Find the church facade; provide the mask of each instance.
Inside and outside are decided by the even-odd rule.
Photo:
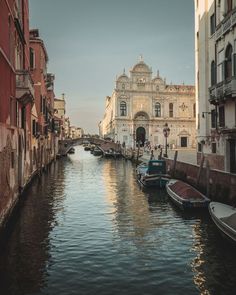
[[[195,140],[196,134],[196,117],[195,90],[195,86],[179,85],[167,85],[165,80],[160,77],[158,72],[156,77],[153,77],[151,68],[142,59],[130,70],[130,74],[128,77],[125,72],[116,79],[115,88],[111,96],[106,97],[105,113],[103,119],[99,124],[99,132],[101,137],[106,138],[110,138],[116,142],[125,143],[127,147],[135,147],[139,141],[142,145],[148,141],[153,146],[157,145],[165,146],[166,140],[164,133],[164,129],[168,124],[169,132],[167,139],[169,146],[179,148],[194,148],[196,144]]]

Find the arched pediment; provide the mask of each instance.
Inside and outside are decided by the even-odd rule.
[[[141,112],[137,112],[134,117],[134,120],[149,120],[149,116],[146,112],[140,111]]]
[[[128,82],[129,80],[128,76],[124,74],[122,74],[122,75],[118,77],[117,82]]]
[[[190,136],[190,133],[186,130],[185,129],[183,130],[180,132],[179,132],[178,136]]]

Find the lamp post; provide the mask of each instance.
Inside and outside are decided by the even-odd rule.
[[[163,129],[163,133],[165,138],[165,154],[163,156],[167,158],[168,157],[167,152],[167,139],[170,133],[170,128],[169,128],[167,123],[166,122]]]

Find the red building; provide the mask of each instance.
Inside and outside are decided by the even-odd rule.
[[[0,168],[0,224],[16,202],[19,192],[29,179],[31,172],[30,151],[31,143],[30,139],[31,125],[31,110],[34,99],[34,89],[29,70],[29,15],[28,0],[2,0],[0,3],[0,28],[5,28],[0,30]]]
[[[37,133],[36,137],[39,138],[37,146],[37,154],[39,155],[39,159],[40,167],[44,167],[56,156],[55,148],[55,143],[53,131],[54,101],[54,74],[47,74],[47,67],[48,57],[46,49],[43,41],[40,37],[38,28],[30,31],[30,67],[32,75],[33,80],[35,85],[35,107],[37,114],[37,118],[38,122],[37,126]],[[32,136],[35,137],[34,131]]]

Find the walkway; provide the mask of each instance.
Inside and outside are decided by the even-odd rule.
[[[177,160],[181,162],[184,162],[189,163],[195,165],[197,165],[197,153],[195,149],[187,150],[180,149],[176,151],[178,151],[178,155]],[[144,152],[143,156],[142,156],[141,160],[146,161],[150,159],[150,152]],[[168,150],[168,158],[170,159],[174,159],[175,151],[177,150]],[[160,150],[156,150],[155,152],[154,150],[154,155],[155,159],[157,159],[159,154],[160,154]]]

